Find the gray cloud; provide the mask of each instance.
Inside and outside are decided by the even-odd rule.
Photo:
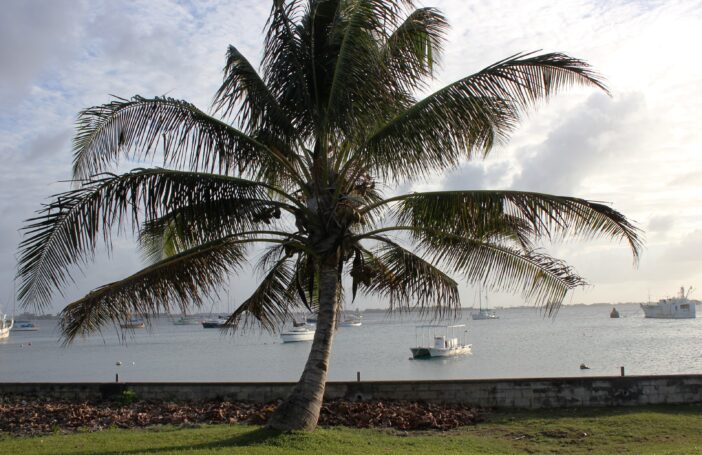
[[[609,78],[617,96],[613,99],[595,96],[582,103],[589,90],[562,97],[539,109],[518,131],[512,144],[494,152],[487,162],[471,162],[429,184],[449,189],[512,187],[601,198],[624,204],[624,212],[648,221],[652,233],[666,231],[666,244],[656,244],[645,258],[639,276],[627,268],[630,262],[624,247],[578,247],[566,252],[592,281],[616,276],[619,281],[602,288],[614,298],[636,288],[619,284],[671,274],[656,263],[668,245],[684,244],[681,236],[698,228],[701,218],[688,208],[698,187],[699,161],[692,152],[682,157],[679,149],[700,142],[696,120],[701,113],[693,82],[699,70],[695,60],[686,58],[686,46],[699,40],[700,7],[678,1],[637,3],[623,0],[609,3],[568,0],[469,2],[462,0],[436,0],[425,5],[442,7],[452,24],[443,69],[435,86],[457,79],[515,52],[541,49],[566,51],[587,60]],[[219,83],[227,44],[235,44],[254,64],[260,58],[263,28],[271,3],[254,0],[196,2],[161,0],[136,0],[128,2],[63,0],[4,0],[0,22],[0,134],[0,298],[7,296],[15,268],[14,255],[20,237],[16,230],[49,195],[62,191],[67,186],[56,182],[70,177],[72,124],[79,109],[108,101],[108,93],[121,96],[170,94],[206,108]],[[75,287],[69,287],[65,298],[56,298],[54,310],[100,284],[132,273],[142,265],[131,238],[120,238],[111,259],[102,254]],[[252,288],[253,274],[232,282],[232,299],[240,302]],[[646,94],[634,94],[620,96],[621,87]],[[647,114],[647,104],[658,116],[653,124]],[[666,221],[669,214],[680,214],[672,227]],[[687,270],[694,275],[699,267],[690,261]],[[693,238],[681,248],[697,248]],[[677,185],[678,194],[664,193]],[[602,301],[603,292],[589,298]]]
[[[52,0],[8,0],[2,2],[0,18],[0,94],[0,103],[5,106],[21,101],[35,80],[52,65],[60,63],[65,57],[74,53],[77,27],[84,9],[82,1]]]
[[[571,112],[549,133],[544,141],[535,145],[530,145],[517,149],[514,155],[521,169],[511,185],[514,189],[545,192],[566,195],[576,195],[581,185],[590,175],[598,173],[607,168],[613,155],[632,150],[641,142],[642,128],[645,124],[641,114],[646,110],[643,97],[639,94],[629,94],[615,100],[599,94],[590,97],[583,106]]]

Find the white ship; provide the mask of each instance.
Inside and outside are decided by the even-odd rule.
[[[695,301],[689,299],[692,288],[690,287],[686,293],[684,287],[681,287],[679,296],[675,297],[662,299],[655,304],[640,304],[643,310],[646,318],[679,319],[692,318],[696,318],[696,306]]]

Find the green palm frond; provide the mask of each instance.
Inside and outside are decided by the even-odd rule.
[[[245,204],[250,201],[267,201],[267,187],[262,184],[234,177],[160,169],[138,169],[123,175],[103,174],[84,182],[82,186],[55,196],[53,201],[38,212],[39,216],[27,220],[28,225],[23,229],[27,237],[20,244],[19,270],[18,275],[22,281],[18,295],[24,305],[31,304],[38,308],[42,308],[49,304],[53,288],[60,288],[70,277],[68,266],[75,264],[80,264],[90,257],[94,251],[101,235],[109,248],[112,227],[121,226],[130,216],[134,233],[139,230],[140,219],[153,220],[173,211],[220,199]]]
[[[404,90],[397,90],[396,75],[386,67],[382,58],[381,47],[389,32],[394,29],[399,22],[406,5],[412,2],[365,0],[356,0],[342,4],[340,15],[331,37],[333,44],[338,45],[338,52],[332,68],[328,68],[325,72],[332,75],[328,82],[329,92],[324,110],[326,124],[322,126],[325,132],[340,128],[346,137],[357,135],[354,129],[363,124],[376,123],[388,117],[388,108],[397,109],[398,102],[401,106],[410,98]]]
[[[221,239],[174,255],[142,270],[122,280],[108,284],[94,290],[81,299],[70,304],[60,313],[60,325],[65,342],[69,343],[77,337],[100,331],[101,328],[110,323],[118,327],[127,322],[131,315],[138,315],[148,319],[150,315],[171,311],[175,308],[182,312],[189,307],[201,307],[203,298],[215,293],[219,287],[225,283],[228,272],[233,271],[245,262],[245,244],[250,240]]]
[[[137,96],[130,100],[120,100],[87,109],[80,113],[77,123],[78,132],[74,141],[74,178],[83,179],[106,170],[117,161],[120,154],[142,159],[152,158],[162,150],[165,165],[197,171],[215,171],[225,174],[235,172],[255,173],[275,166],[296,175],[292,162],[293,157],[278,150],[274,151],[256,139],[206,114],[187,102],[170,98],[160,97],[150,99]]]
[[[287,321],[293,313],[304,308],[295,296],[289,292],[290,285],[294,279],[295,272],[292,259],[285,257],[276,262],[268,272],[252,295],[237,308],[228,318],[224,326],[224,330],[234,330],[255,323],[265,330],[274,331]]]
[[[411,13],[397,28],[388,39],[381,51],[383,63],[391,70],[396,82],[405,90],[410,91],[426,86],[425,79],[432,74],[435,66],[442,52],[448,25],[444,16],[434,8],[419,8]]]
[[[289,144],[294,140],[296,132],[288,117],[271,92],[251,64],[235,47],[230,45],[227,52],[227,60],[224,72],[224,80],[216,94],[213,106],[225,116],[235,116],[241,123],[246,126],[245,130],[250,133],[257,131],[266,131],[275,137],[284,139]]]
[[[391,212],[398,224],[452,234],[481,238],[476,233],[502,226],[526,238],[570,236],[585,239],[604,237],[625,240],[629,245],[636,262],[643,244],[639,229],[617,211],[606,205],[577,198],[557,196],[530,192],[508,191],[449,191],[445,192],[414,193],[389,199],[365,209],[370,211],[395,202]]]
[[[506,138],[517,124],[523,112],[537,101],[545,98],[566,87],[577,84],[594,86],[607,91],[602,81],[586,62],[559,53],[538,55],[518,54],[495,64],[479,72],[451,84],[430,95],[375,129],[357,152],[358,159],[369,164],[366,169],[378,175],[396,180],[428,175],[457,165],[462,158],[471,158],[477,153],[486,154],[495,142]]]
[[[408,310],[416,307],[422,311],[434,310],[436,317],[460,310],[460,301],[457,283],[433,264],[385,237],[374,237],[383,243],[373,251],[365,250],[355,258],[350,273],[354,283],[354,287],[358,286],[365,294],[376,295],[388,299],[390,310]]]
[[[264,44],[262,62],[263,78],[264,82],[298,131],[303,141],[309,138],[314,131],[318,115],[312,98],[309,77],[306,70],[306,66],[310,58],[310,51],[302,40],[300,34],[300,27],[295,23],[302,13],[302,1],[275,1],[272,6],[271,13],[266,24],[266,34]]]
[[[562,261],[536,251],[526,252],[511,248],[451,235],[444,235],[431,231],[415,230],[414,235],[420,246],[434,262],[442,264],[450,269],[463,275],[467,281],[496,290],[522,294],[525,299],[543,307],[550,315],[559,308],[569,290],[588,283]]]

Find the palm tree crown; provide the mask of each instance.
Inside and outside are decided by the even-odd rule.
[[[575,198],[516,191],[458,191],[385,195],[379,185],[430,176],[455,167],[463,160],[486,155],[494,144],[507,138],[527,109],[563,88],[578,84],[606,90],[602,81],[585,62],[560,53],[516,54],[418,100],[414,94],[425,88],[439,59],[448,23],[436,8],[415,8],[411,0],[274,0],[267,25],[260,72],[232,45],[227,51],[224,77],[209,114],[187,102],[166,97],[121,99],[80,112],[74,146],[74,189],[58,195],[26,224],[20,259],[20,300],[40,308],[49,304],[53,292],[71,279],[69,269],[90,259],[99,243],[110,243],[113,230],[130,225],[151,263],[148,267],[120,281],[96,289],[61,311],[61,325],[66,342],[111,323],[122,324],[132,313],[147,315],[199,305],[245,263],[251,244],[267,245],[259,264],[265,275],[257,289],[228,319],[229,328],[252,322],[274,331],[296,311],[309,307],[320,314],[309,362],[296,389],[270,422],[274,428],[314,428],[321,403],[344,274],[350,275],[352,296],[359,292],[385,297],[391,308],[431,308],[441,313],[460,308],[458,285],[448,272],[470,282],[515,292],[553,312],[569,290],[585,282],[569,266],[533,248],[537,239],[550,236],[607,237],[626,240],[636,259],[641,245],[638,230],[621,214],[606,205]],[[108,173],[120,156],[162,159],[162,168],[136,169],[121,175]]]

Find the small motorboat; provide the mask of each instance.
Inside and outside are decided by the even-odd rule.
[[[202,327],[206,329],[216,328],[220,328],[224,326],[226,323],[227,318],[220,316],[219,315],[217,319],[209,319],[201,321]]]
[[[131,317],[127,322],[120,325],[122,328],[127,329],[132,329],[145,328],[145,323],[143,318],[139,317]]]
[[[38,331],[39,327],[30,321],[15,321],[13,326],[12,329],[13,332],[17,332],[26,331],[26,332],[33,331]]]
[[[465,343],[465,334],[467,331],[463,330],[463,339],[461,342],[455,332],[460,329],[465,328],[465,324],[447,326],[445,325],[424,325],[416,327],[417,347],[410,348],[413,358],[424,358],[447,357],[470,354],[473,346]],[[430,346],[425,341],[427,337],[431,337],[433,342]]]
[[[610,313],[610,318],[620,318],[620,314],[615,307],[614,307]]]
[[[296,324],[295,322],[293,328],[287,331],[281,333],[281,339],[283,343],[295,342],[310,341],[314,339],[315,332],[314,328],[310,327],[306,324]]]

